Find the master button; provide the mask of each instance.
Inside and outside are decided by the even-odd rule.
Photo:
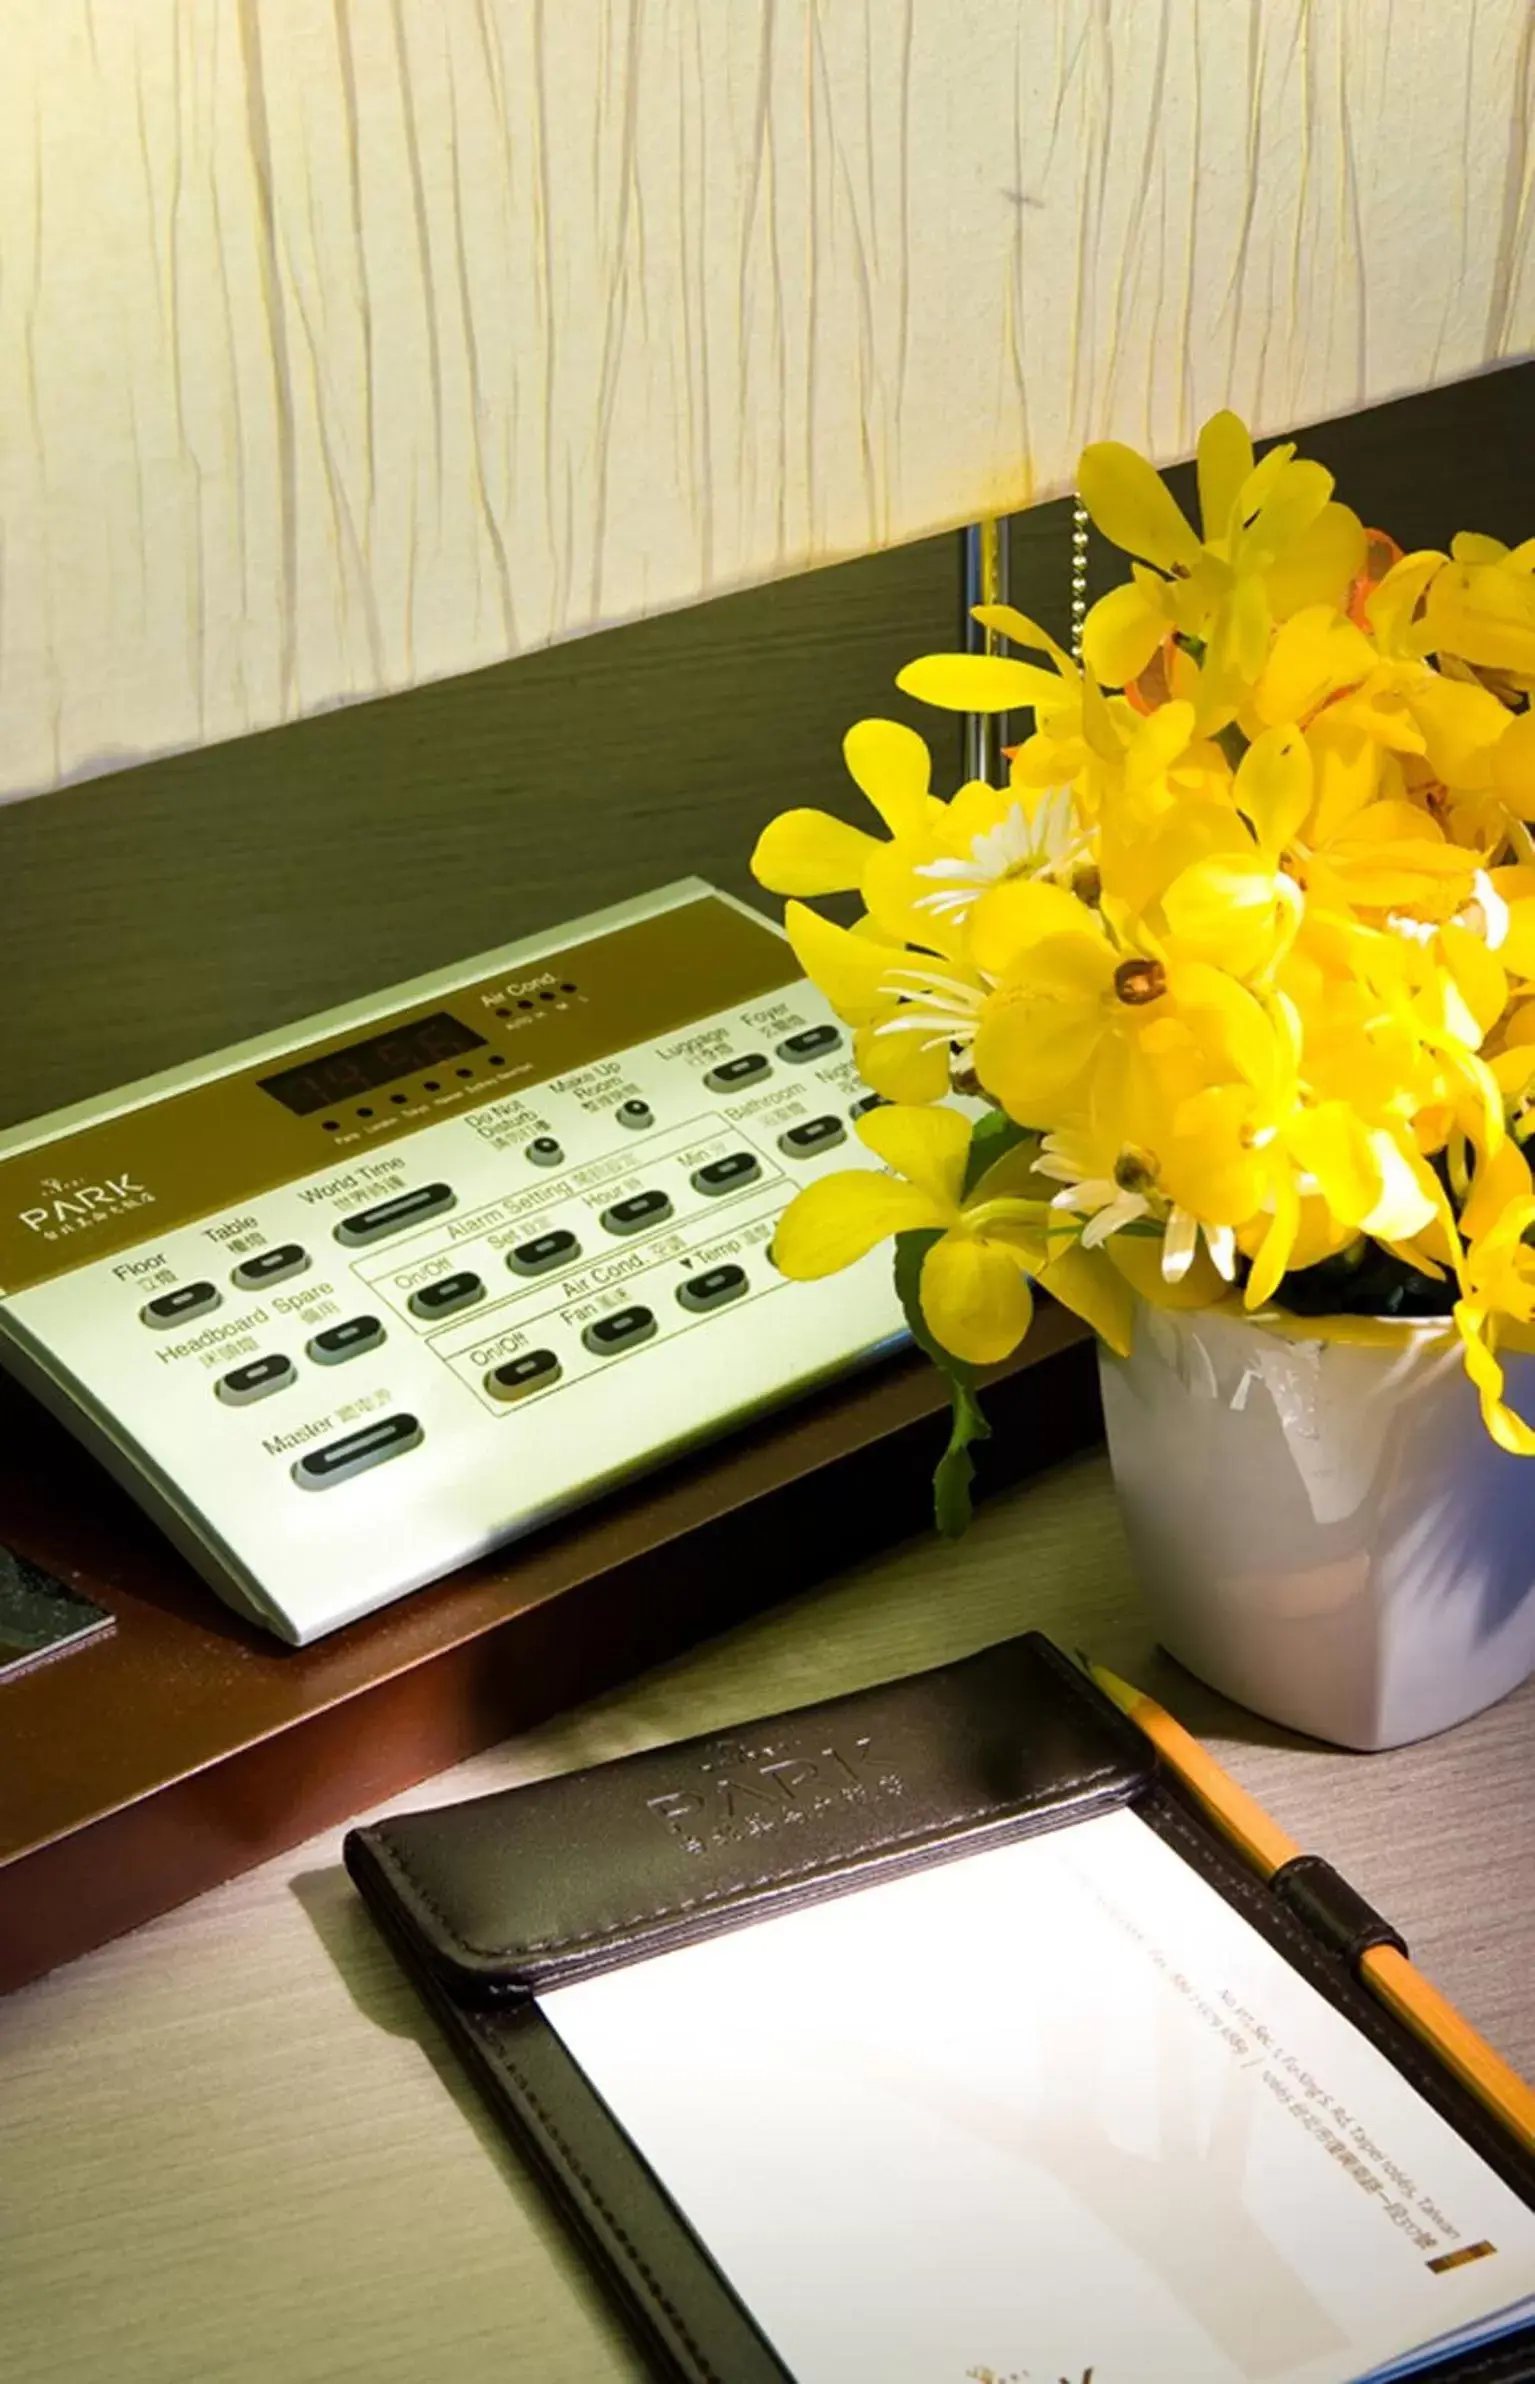
[[[292,1477],[301,1488],[322,1489],[350,1478],[420,1444],[425,1435],[417,1417],[401,1411],[304,1455],[291,1468]]]

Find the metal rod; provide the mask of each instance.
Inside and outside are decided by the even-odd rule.
[[[973,619],[973,606],[1003,604],[1009,601],[1008,534],[1010,516],[987,518],[962,530],[963,642],[966,653],[999,654],[1003,642],[998,633],[985,627]],[[980,779],[995,785],[1006,781],[1003,747],[1010,743],[1007,715],[967,713],[964,717],[964,777],[967,782]]]

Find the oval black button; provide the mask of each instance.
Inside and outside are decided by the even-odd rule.
[[[604,1228],[618,1234],[632,1233],[649,1224],[661,1221],[672,1213],[672,1204],[668,1195],[660,1189],[652,1189],[631,1196],[612,1205],[602,1213],[601,1222]]]
[[[149,1301],[140,1311],[142,1321],[153,1327],[163,1328],[212,1310],[221,1304],[221,1295],[212,1282],[203,1281],[180,1286]]]
[[[692,1187],[710,1196],[717,1196],[756,1180],[762,1170],[754,1153],[744,1150],[729,1154],[694,1171],[691,1177]]]
[[[580,1255],[580,1244],[574,1232],[564,1229],[552,1229],[509,1251],[506,1262],[511,1270],[522,1275],[532,1277],[574,1260]]]
[[[626,1127],[635,1130],[645,1129],[654,1123],[654,1116],[649,1104],[639,1098],[632,1098],[623,1102],[616,1112],[619,1122]]]
[[[840,1046],[842,1039],[839,1029],[830,1023],[821,1023],[793,1034],[776,1046],[778,1057],[792,1063],[802,1063]]]
[[[498,1400],[512,1402],[537,1389],[551,1386],[562,1374],[561,1362],[553,1350],[539,1349],[524,1353],[490,1370],[485,1377],[486,1389]]]
[[[291,1467],[292,1478],[302,1487],[318,1490],[349,1478],[420,1444],[424,1436],[418,1418],[402,1411],[306,1454]]]
[[[887,1104],[887,1097],[871,1092],[862,1096],[850,1106],[849,1115],[855,1121],[879,1107]]]
[[[677,1284],[676,1296],[680,1305],[693,1312],[702,1313],[724,1305],[744,1294],[748,1281],[744,1268],[725,1262]]]
[[[414,1188],[366,1210],[354,1213],[341,1220],[334,1229],[336,1240],[351,1246],[362,1245],[404,1229],[426,1217],[453,1208],[457,1198],[450,1186],[440,1182]]]
[[[297,1373],[290,1359],[280,1353],[273,1353],[234,1369],[219,1380],[215,1387],[218,1398],[229,1404],[244,1404],[267,1395],[294,1381]]]
[[[414,1313],[424,1318],[435,1319],[477,1302],[484,1294],[484,1282],[471,1272],[463,1271],[448,1275],[422,1286],[410,1295],[409,1306]]]
[[[239,1263],[233,1270],[232,1281],[244,1288],[255,1288],[304,1271],[310,1264],[309,1254],[299,1245],[289,1244],[271,1247],[253,1254]]]
[[[656,1320],[652,1310],[636,1304],[595,1321],[584,1329],[582,1337],[585,1346],[596,1355],[607,1356],[636,1345],[651,1337],[656,1332]]]
[[[563,1163],[565,1155],[561,1145],[552,1135],[542,1135],[537,1137],[526,1147],[525,1156],[535,1165],[542,1167],[553,1167]]]
[[[327,1328],[312,1337],[306,1346],[310,1359],[322,1364],[340,1363],[380,1344],[386,1338],[380,1319],[370,1315],[362,1315]]]
[[[765,1054],[752,1052],[719,1062],[705,1074],[704,1081],[707,1088],[719,1091],[728,1091],[755,1080],[769,1072],[770,1064]]]
[[[793,1157],[808,1156],[836,1146],[846,1139],[845,1127],[835,1115],[826,1115],[789,1129],[778,1138],[780,1150]]]

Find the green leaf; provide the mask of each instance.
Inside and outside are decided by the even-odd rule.
[[[1003,1111],[993,1109],[973,1126],[962,1194],[966,1198],[986,1170],[1020,1143],[1029,1138],[1033,1130],[1019,1125]]]
[[[921,1271],[927,1252],[942,1235],[937,1229],[904,1232],[896,1236],[895,1277],[897,1290],[915,1342],[949,1381],[952,1407],[951,1436],[934,1474],[934,1510],[937,1527],[946,1537],[960,1537],[972,1519],[971,1485],[976,1471],[970,1447],[990,1437],[990,1429],[977,1399],[978,1370],[945,1350],[931,1335],[920,1307],[919,1288]],[[1001,1146],[989,1150],[983,1164],[1001,1155]]]

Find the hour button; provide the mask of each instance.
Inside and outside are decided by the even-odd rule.
[[[672,1204],[668,1195],[658,1188],[643,1191],[616,1202],[602,1212],[600,1223],[605,1229],[616,1234],[631,1234],[663,1221],[672,1214]]]

